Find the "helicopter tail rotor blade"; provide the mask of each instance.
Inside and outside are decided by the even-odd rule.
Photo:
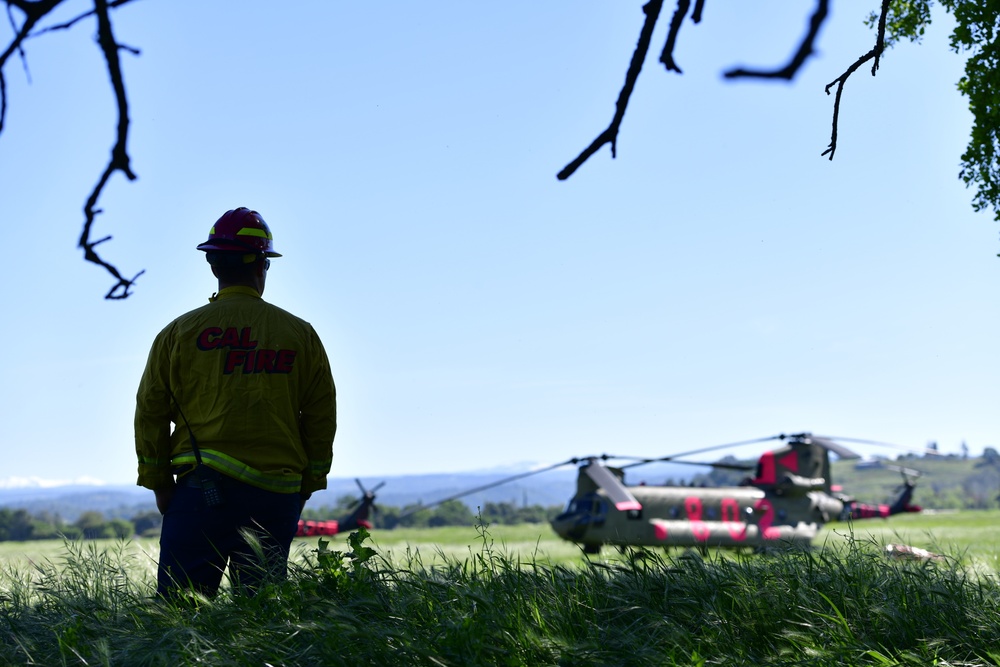
[[[882,464],[882,467],[899,472],[903,475],[904,479],[910,479],[917,478],[923,475],[923,472],[915,469],[891,464]]]
[[[614,474],[600,463],[595,460],[582,468],[591,479],[603,489],[619,511],[636,510],[641,510],[642,506]]]

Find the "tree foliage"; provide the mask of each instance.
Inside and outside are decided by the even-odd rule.
[[[968,99],[973,121],[969,143],[961,158],[960,177],[967,186],[977,188],[971,205],[978,211],[993,207],[996,219],[1000,220],[1000,107],[1000,0],[941,0],[942,7],[954,17],[956,23],[949,41],[951,50],[967,55],[964,74],[957,84],[958,91]],[[901,40],[920,42],[932,20],[932,0],[893,0],[888,4],[886,46],[891,46]],[[873,13],[868,20],[869,25],[875,25],[879,18]]]
[[[101,513],[96,511],[84,511],[74,523],[67,523],[58,516],[43,512],[32,516],[26,509],[0,508],[0,542],[57,539],[131,539],[137,532],[136,525],[141,521],[145,521],[145,533],[150,534],[157,532],[160,523],[159,514],[155,513],[157,518],[154,526],[148,515],[139,515],[132,521],[121,518],[113,518],[109,520]]]
[[[5,508],[0,510],[0,541],[24,541],[32,538],[32,518],[26,510],[20,509],[13,510]]]
[[[132,0],[79,0],[87,8],[68,21],[42,25],[57,8],[73,0],[4,0],[13,36],[0,52],[0,134],[3,130],[7,107],[6,68],[16,58],[26,65],[25,45],[28,40],[90,22],[96,26],[97,44],[104,57],[117,110],[116,133],[109,160],[85,202],[83,228],[78,244],[86,260],[102,266],[116,281],[104,297],[108,299],[125,299],[142,271],[128,278],[97,252],[97,246],[112,238],[92,236],[100,198],[111,177],[117,172],[134,181],[127,144],[129,131],[129,105],[120,59],[122,52],[138,55],[139,51],[117,40],[111,13]],[[996,219],[1000,221],[1000,164],[998,160],[1000,117],[1000,46],[997,41],[1000,18],[1000,0],[941,0],[941,6],[956,19],[956,26],[951,36],[951,49],[968,54],[964,75],[958,83],[958,91],[968,98],[973,121],[969,144],[961,159],[959,176],[968,187],[974,187],[973,208],[978,211],[993,207]],[[828,95],[835,88],[832,129],[829,147],[822,153],[832,159],[837,149],[839,109],[845,81],[869,61],[872,75],[877,72],[883,50],[901,40],[920,41],[931,21],[933,0],[870,0],[879,4],[867,19],[876,32],[872,49],[861,56],[825,88]],[[610,125],[558,173],[559,180],[568,178],[604,145],[609,145],[613,157],[627,106],[646,58],[656,26],[663,10],[664,0],[650,0],[641,7],[645,16]],[[827,18],[831,0],[816,0],[807,28],[788,64],[773,70],[735,68],[725,73],[726,78],[770,78],[793,79],[805,61],[815,52],[814,43]],[[676,0],[667,37],[658,61],[669,71],[682,73],[674,54],[677,38],[686,18],[696,24],[702,21],[706,0]]]

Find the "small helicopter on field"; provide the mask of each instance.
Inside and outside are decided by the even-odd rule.
[[[376,491],[384,485],[383,481],[371,489],[365,489],[360,480],[354,479],[363,494],[349,509],[354,509],[345,517],[338,520],[327,520],[317,521],[299,520],[296,537],[329,536],[350,531],[357,530],[360,526],[370,530],[373,524],[368,520],[370,512],[377,510],[374,504]]]
[[[826,522],[888,517],[902,512],[919,512],[922,508],[912,504],[914,471],[905,471],[902,491],[891,505],[864,504],[834,489],[830,479],[830,451],[842,459],[856,459],[861,457],[829,437],[800,433],[716,446],[654,459],[602,455],[577,458],[480,487],[445,499],[449,500],[520,478],[570,464],[579,465],[576,491],[564,511],[551,521],[552,528],[562,538],[580,545],[585,553],[598,554],[602,545],[653,547],[747,547],[757,549],[794,545],[808,546]],[[753,471],[739,486],[718,487],[625,485],[625,469],[656,462],[667,462]],[[701,463],[676,459],[709,451],[774,440],[787,441],[783,447],[762,454],[756,465],[736,463]],[[606,460],[629,460],[629,464],[616,467],[604,465]]]

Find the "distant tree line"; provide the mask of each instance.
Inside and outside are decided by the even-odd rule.
[[[134,537],[151,537],[160,534],[161,516],[156,510],[142,511],[128,519],[119,517],[109,518],[97,511],[83,512],[75,521],[69,522],[50,512],[29,513],[26,509],[0,508],[0,542],[57,539],[130,539]],[[415,504],[402,508],[390,506],[381,507],[369,517],[375,527],[381,529],[402,527],[474,526],[477,522],[477,514],[460,501],[452,500],[427,509]],[[561,511],[562,507],[520,506],[507,502],[494,503],[489,502],[478,508],[479,516],[489,524],[545,523]],[[339,519],[349,514],[357,498],[345,495],[332,507],[306,508],[301,517],[306,520],[322,520]]]
[[[103,539],[114,538],[127,539],[137,536],[158,534],[161,519],[159,513],[153,510],[135,515],[131,519],[117,518],[108,519],[102,513],[95,511],[83,512],[74,522],[67,522],[58,515],[44,512],[32,515],[27,510],[19,509],[0,508],[0,541],[21,541],[55,539]]]
[[[510,502],[487,502],[477,507],[475,512],[459,500],[450,500],[431,507],[423,507],[419,505],[410,505],[402,507],[376,505],[378,509],[369,518],[375,528],[381,529],[456,526],[472,526],[477,524],[480,517],[486,523],[496,525],[511,525],[529,523],[546,523],[562,511],[563,506],[520,505]],[[308,520],[326,520],[344,517],[351,512],[357,498],[347,495],[340,498],[334,507],[325,506],[315,509],[305,508],[302,518]]]

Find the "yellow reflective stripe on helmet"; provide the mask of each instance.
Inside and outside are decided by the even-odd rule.
[[[266,474],[220,452],[212,450],[200,450],[202,462],[218,472],[238,480],[266,490],[278,493],[298,493],[301,489],[301,475],[293,474]],[[193,452],[188,452],[174,457],[171,462],[174,465],[197,465],[197,460]]]
[[[270,239],[273,238],[267,231],[258,228],[244,227],[237,232],[237,236],[244,235],[248,236],[252,236]]]

